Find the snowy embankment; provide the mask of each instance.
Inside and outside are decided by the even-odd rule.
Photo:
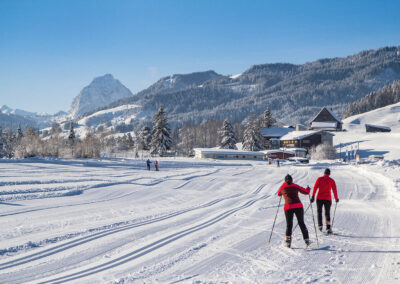
[[[223,161],[184,159],[161,159],[159,172],[144,170],[144,161],[116,159],[98,160],[35,160],[0,161],[0,218],[0,283],[40,282],[47,283],[71,282],[84,283],[159,283],[194,282],[199,283],[222,282],[293,283],[316,282],[359,283],[395,283],[399,281],[400,225],[397,220],[400,204],[394,178],[390,178],[398,169],[397,165],[372,165],[354,166],[338,163],[284,164],[279,168],[261,161]],[[298,227],[294,232],[293,249],[282,248],[286,221],[280,208],[270,247],[266,245],[279,201],[276,192],[286,174],[292,174],[296,183],[310,186],[328,165],[338,185],[340,201],[338,205],[333,228],[337,235],[332,236],[318,235],[320,249],[316,249],[316,237],[310,210],[306,211],[305,218],[313,242],[311,251],[306,251]],[[29,192],[41,190],[46,193],[64,187],[82,190],[80,195],[49,198],[45,194],[38,198],[31,198]],[[301,196],[306,210],[309,205],[308,196]],[[388,172],[381,174],[372,167]]]

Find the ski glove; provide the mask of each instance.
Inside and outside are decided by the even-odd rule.
[[[315,199],[315,196],[312,196],[310,200],[311,203],[313,203]]]
[[[337,204],[339,201],[339,199],[337,199],[336,202]]]

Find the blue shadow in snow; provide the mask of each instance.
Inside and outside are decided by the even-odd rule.
[[[25,205],[14,203],[0,202],[0,205],[4,205],[17,206],[23,206]]]

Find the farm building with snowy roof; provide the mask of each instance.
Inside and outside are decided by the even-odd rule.
[[[309,129],[312,130],[321,130],[336,131],[340,131],[342,130],[343,122],[329,109],[325,107],[323,107],[319,113],[310,121],[309,125]]]
[[[264,141],[263,143],[264,149],[278,149],[279,147],[279,139],[290,132],[296,130],[292,127],[281,127],[274,126],[270,127],[261,127],[260,130],[262,137],[263,135]]]
[[[365,124],[366,130],[366,132],[391,132],[391,128],[390,127],[375,125],[369,124]]]
[[[310,130],[308,131],[294,131],[287,134],[281,137],[280,142],[280,146],[284,148],[299,147],[308,149],[314,146],[324,143],[328,144],[333,145],[333,138],[334,134],[323,130],[314,131]]]

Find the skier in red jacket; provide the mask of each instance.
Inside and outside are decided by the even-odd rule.
[[[311,243],[309,239],[309,236],[307,228],[304,222],[304,213],[303,206],[299,198],[298,194],[299,192],[306,195],[310,193],[310,187],[305,188],[293,183],[293,179],[289,174],[285,178],[285,182],[281,186],[278,192],[278,196],[283,196],[285,201],[284,208],[287,226],[286,231],[286,246],[290,248],[291,244],[291,239],[293,224],[293,217],[295,214],[302,232],[304,240],[307,246]]]
[[[323,227],[322,224],[322,209],[324,206],[325,212],[326,227],[328,235],[333,233],[331,229],[330,220],[330,208],[332,203],[331,192],[332,189],[336,202],[339,202],[336,185],[335,181],[330,177],[330,168],[326,168],[323,176],[318,178],[315,183],[312,194],[311,203],[315,201],[315,195],[318,189],[319,189],[317,196],[317,202],[316,200],[317,205],[318,219],[318,227],[321,232]]]

